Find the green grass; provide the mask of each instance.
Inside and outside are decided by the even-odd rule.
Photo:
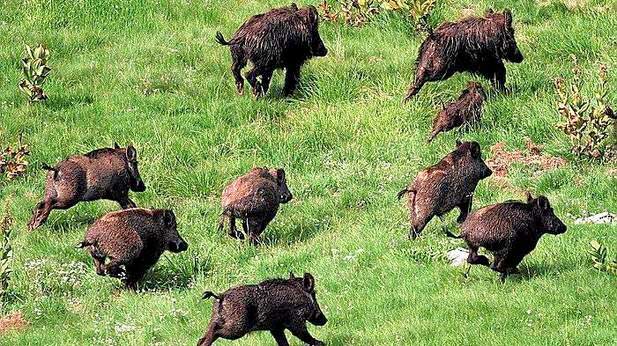
[[[394,196],[422,168],[433,164],[454,147],[455,131],[441,136],[430,145],[425,144],[432,119],[441,102],[455,98],[471,76],[460,74],[443,83],[429,83],[412,103],[403,107],[400,101],[409,82],[420,38],[401,17],[390,15],[360,29],[324,22],[320,32],[331,53],[304,66],[300,90],[290,99],[281,99],[282,73],[276,72],[270,94],[263,100],[235,96],[228,49],[215,44],[214,34],[218,29],[228,37],[248,17],[289,1],[272,0],[138,1],[5,1],[0,12],[0,144],[13,143],[21,132],[32,151],[28,176],[0,186],[0,206],[8,202],[16,220],[14,272],[9,299],[2,312],[22,311],[30,324],[26,330],[0,335],[0,345],[194,345],[209,321],[212,302],[199,300],[203,289],[222,291],[232,286],[309,270],[317,279],[318,299],[330,322],[322,328],[309,327],[313,334],[330,345],[559,344],[592,345],[617,343],[617,277],[593,270],[587,251],[590,240],[597,239],[617,253],[616,227],[575,225],[572,219],[586,211],[597,212],[617,210],[615,167],[576,162],[568,153],[568,140],[554,127],[558,120],[553,80],[559,75],[571,76],[569,54],[576,54],[588,79],[593,80],[600,62],[608,63],[612,90],[608,99],[617,100],[616,8],[613,1],[586,1],[584,8],[572,11],[555,1],[449,1],[436,7],[435,21],[457,19],[465,7],[480,15],[486,8],[512,6],[519,45],[527,58],[521,65],[507,64],[509,83],[515,91],[512,95],[489,94],[482,126],[465,133],[463,139],[480,141],[486,158],[491,145],[504,141],[509,149],[524,149],[525,136],[545,146],[546,152],[571,159],[566,166],[547,173],[517,164],[505,185],[493,177],[479,183],[473,208],[521,197],[524,190],[547,195],[570,230],[560,237],[546,236],[521,265],[522,273],[501,284],[492,271],[474,267],[468,280],[445,260],[445,252],[463,243],[442,236],[442,222],[434,219],[417,242],[408,242],[407,210]],[[133,143],[139,150],[141,174],[149,190],[131,197],[142,207],[172,207],[178,215],[180,232],[190,245],[188,253],[165,255],[146,279],[147,292],[125,292],[118,281],[97,276],[87,253],[74,248],[90,223],[118,206],[111,202],[83,203],[67,211],[54,211],[46,225],[31,233],[25,229],[32,209],[43,193],[44,172],[37,169],[42,162],[55,163],[70,155],[113,144]],[[258,165],[285,167],[295,200],[282,208],[265,233],[266,245],[256,248],[234,241],[216,230],[221,190],[231,179]],[[50,98],[45,104],[29,105],[18,91],[19,60],[24,44],[36,45],[40,41],[50,47],[52,72],[45,89]],[[269,333],[256,333],[232,343],[236,345],[274,344]],[[455,211],[446,218],[445,225],[455,229]]]

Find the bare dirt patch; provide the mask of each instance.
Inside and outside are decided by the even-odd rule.
[[[514,163],[520,163],[526,166],[531,166],[541,171],[546,171],[555,169],[566,165],[567,161],[562,158],[549,155],[544,155],[542,146],[534,143],[529,139],[526,140],[526,151],[515,150],[513,151],[506,151],[504,142],[497,143],[490,148],[491,153],[490,158],[486,161],[496,177],[506,177],[510,167]]]
[[[16,311],[0,318],[0,335],[4,334],[11,331],[21,331],[26,329],[30,325],[25,319],[21,311]]]

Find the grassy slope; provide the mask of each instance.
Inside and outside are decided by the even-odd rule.
[[[209,321],[211,303],[198,299],[205,288],[220,291],[230,286],[308,270],[316,276],[319,300],[331,323],[311,331],[329,344],[451,344],[483,342],[491,344],[606,344],[617,341],[617,279],[593,270],[585,253],[589,241],[596,238],[617,250],[615,227],[573,225],[569,214],[614,210],[617,206],[616,177],[607,167],[571,163],[567,167],[536,175],[533,167],[515,166],[506,188],[491,178],[479,184],[474,207],[519,197],[524,189],[547,195],[571,229],[561,237],[546,237],[522,265],[523,275],[499,284],[495,274],[484,268],[474,268],[468,281],[444,260],[444,252],[462,244],[442,236],[440,220],[434,220],[416,243],[407,242],[407,211],[393,196],[423,167],[430,165],[452,149],[456,133],[440,136],[430,147],[424,143],[439,100],[454,99],[470,76],[460,75],[446,82],[427,85],[410,106],[400,106],[421,38],[412,35],[403,20],[392,17],[357,30],[327,23],[320,29],[331,54],[304,67],[301,90],[293,99],[280,99],[282,74],[276,73],[270,95],[260,102],[234,95],[228,51],[212,40],[216,29],[228,36],[250,15],[287,2],[278,0],[176,1],[160,6],[153,1],[125,1],[121,8],[107,1],[52,2],[8,0],[0,13],[0,142],[12,142],[22,130],[31,150],[33,167],[114,143],[134,143],[139,150],[142,175],[149,190],[132,196],[140,206],[175,208],[181,232],[191,245],[188,253],[163,257],[148,280],[149,292],[126,293],[115,280],[97,277],[86,254],[73,248],[89,223],[118,206],[110,202],[85,203],[65,212],[54,212],[45,226],[30,234],[24,229],[32,208],[42,194],[44,173],[33,168],[26,177],[1,188],[0,203],[11,201],[16,220],[14,294],[5,311],[22,310],[32,325],[25,332],[3,335],[0,344],[194,344]],[[507,65],[509,81],[516,91],[510,96],[491,94],[482,126],[463,136],[480,142],[485,149],[502,140],[511,148],[524,148],[525,135],[544,145],[549,153],[567,155],[567,140],[553,127],[557,120],[552,80],[559,75],[570,75],[568,54],[577,54],[586,73],[593,77],[599,61],[608,63],[615,86],[617,10],[571,12],[559,5],[540,6],[534,1],[518,1],[513,6],[519,44],[527,59],[522,65]],[[269,244],[258,249],[234,242],[216,231],[220,192],[226,182],[255,165],[284,166],[296,200],[284,207],[265,235]],[[51,99],[44,105],[28,106],[15,86],[20,77],[17,63],[24,43],[34,44],[40,41],[50,46],[54,70],[46,89]],[[479,14],[487,7],[503,8],[509,1],[450,1],[436,10],[437,20],[455,20],[466,6]],[[273,344],[268,333],[257,333],[234,343],[238,345]],[[455,212],[446,218],[446,226],[454,227]],[[589,1],[589,8],[609,1]],[[617,99],[614,87],[610,99]]]

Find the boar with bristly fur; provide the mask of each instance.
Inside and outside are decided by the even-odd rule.
[[[243,240],[245,233],[248,237],[253,246],[259,243],[260,236],[270,222],[276,215],[281,203],[286,203],[292,200],[293,196],[287,185],[285,171],[281,169],[253,168],[246,174],[238,178],[224,189],[222,196],[222,214],[218,229],[223,230],[226,221],[229,225],[228,234],[232,237]],[[244,234],[236,229],[236,218],[241,218]]]
[[[293,335],[309,345],[324,345],[324,343],[314,338],[309,332],[306,325],[307,321],[316,326],[322,326],[327,323],[327,319],[321,310],[316,298],[315,281],[312,275],[306,272],[302,278],[297,278],[291,273],[289,279],[271,279],[256,285],[247,285],[234,287],[219,295],[209,291],[203,294],[204,300],[213,296],[216,300],[212,307],[211,319],[205,334],[198,342],[197,346],[210,346],[219,338],[234,340],[242,337],[251,331],[270,331],[278,346],[289,346],[284,330],[289,330]]]
[[[482,107],[486,97],[484,90],[480,84],[476,82],[469,82],[467,87],[456,101],[451,102],[440,111],[434,120],[431,134],[428,140],[429,144],[440,132],[446,132],[466,124],[472,124],[476,122],[480,119],[482,112]]]
[[[44,199],[36,205],[33,215],[29,223],[29,230],[35,229],[45,222],[53,209],[69,209],[79,202],[103,199],[116,201],[123,209],[136,207],[135,203],[128,196],[129,189],[136,192],[143,192],[146,188],[139,174],[136,149],[131,145],[122,149],[116,142],[113,148],[104,148],[95,150],[84,155],[78,155],[72,156],[53,167],[42,165],[48,172],[46,179],[45,194]]]
[[[87,250],[93,258],[97,274],[121,278],[127,287],[134,289],[145,274],[158,260],[164,251],[178,253],[184,251],[188,248],[188,243],[178,234],[175,214],[171,210],[134,208],[109,213],[93,223],[88,229],[84,239],[78,246]]]
[[[216,32],[216,39],[220,45],[229,45],[232,57],[232,73],[235,79],[237,92],[242,95],[244,88],[244,80],[240,72],[246,65],[249,60],[254,66],[246,75],[255,97],[260,97],[266,94],[269,88],[271,78],[274,70],[284,68],[286,72],[283,94],[288,97],[296,89],[300,76],[300,69],[305,62],[313,57],[322,57],[327,55],[327,50],[318,32],[319,20],[317,9],[313,6],[299,8],[293,3],[291,6],[274,9],[268,12],[251,17],[242,25],[230,40],[226,41],[220,32]]]
[[[492,172],[482,159],[480,145],[476,142],[457,142],[456,149],[447,155],[438,163],[420,172],[409,186],[398,193],[399,200],[403,195],[408,194],[408,205],[410,216],[410,226],[409,239],[415,239],[420,234],[430,220],[435,216],[442,216],[458,206],[461,212],[456,222],[463,223],[471,209],[473,193],[479,181],[490,176]]]
[[[555,214],[548,199],[544,196],[534,198],[527,192],[527,202],[512,201],[491,205],[480,209],[471,214],[461,226],[461,233],[458,237],[449,232],[447,236],[464,239],[470,250],[467,261],[469,264],[490,265],[487,257],[477,253],[481,246],[494,254],[494,260],[490,268],[499,273],[502,281],[510,274],[518,273],[517,267],[524,257],[535,249],[540,238],[546,233],[556,235],[566,232],[567,227]]]
[[[444,80],[450,78],[455,72],[469,72],[481,75],[491,81],[495,88],[503,91],[506,81],[506,69],[502,60],[518,63],[523,62],[523,56],[518,47],[515,38],[511,11],[507,10],[501,13],[496,13],[489,9],[485,17],[475,17],[467,18],[457,22],[446,22],[433,31],[421,45],[416,63],[415,77],[405,96],[405,101],[416,95],[426,82]]]

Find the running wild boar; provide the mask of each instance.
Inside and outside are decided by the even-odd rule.
[[[523,62],[523,56],[518,47],[515,38],[511,11],[506,10],[500,14],[489,10],[484,18],[472,17],[456,22],[446,22],[433,31],[421,45],[417,61],[414,80],[405,97],[405,101],[416,95],[426,82],[449,79],[456,72],[469,72],[476,73],[490,80],[497,89],[503,90],[506,82],[506,71],[503,60],[518,63]]]
[[[146,188],[139,174],[136,149],[131,145],[126,148],[121,148],[116,142],[113,148],[106,148],[95,150],[84,155],[76,155],[58,163],[54,168],[43,164],[43,168],[49,171],[47,175],[44,199],[36,205],[29,227],[30,230],[36,229],[44,223],[53,209],[68,209],[82,201],[90,201],[105,199],[116,201],[123,209],[137,207],[128,195],[129,190],[142,193]]]
[[[128,288],[136,289],[138,282],[166,250],[177,253],[187,250],[189,244],[178,234],[175,214],[171,210],[155,209],[154,210],[135,208],[108,213],[90,226],[87,231],[84,240],[77,246],[87,250],[93,258],[97,274],[120,278]]]
[[[250,332],[257,331],[269,330],[279,346],[289,346],[285,333],[286,329],[308,345],[324,345],[324,343],[314,338],[309,332],[306,325],[307,321],[316,326],[322,326],[327,323],[327,319],[321,310],[316,298],[315,281],[311,274],[305,273],[303,278],[295,278],[292,272],[289,279],[271,279],[256,285],[249,285],[234,287],[219,295],[208,291],[203,294],[204,300],[213,296],[216,300],[212,307],[212,316],[205,335],[198,341],[197,346],[209,346],[219,338],[234,340],[240,338]]]
[[[478,248],[483,247],[494,254],[494,260],[490,268],[500,273],[500,277],[502,281],[510,274],[518,273],[518,265],[527,254],[534,250],[540,238],[546,233],[556,235],[566,232],[567,227],[554,213],[548,199],[544,195],[534,198],[527,192],[527,202],[511,201],[488,206],[480,209],[471,214],[461,226],[462,231],[460,235],[456,236],[448,232],[449,237],[461,238],[466,242],[470,250],[467,262],[471,264],[490,265],[487,257],[478,254]]]
[[[409,238],[414,239],[419,236],[429,221],[435,216],[442,216],[456,207],[460,208],[460,214],[456,222],[463,223],[472,207],[472,196],[479,181],[490,176],[492,172],[482,159],[480,145],[476,142],[457,142],[456,149],[447,155],[438,163],[420,172],[409,186],[398,193],[399,200],[403,195],[408,194],[408,205],[410,216],[410,229]]]
[[[229,45],[232,57],[232,65],[231,69],[236,83],[237,92],[242,95],[244,87],[244,81],[240,71],[246,66],[248,61],[253,62],[253,68],[245,75],[255,97],[264,96],[268,90],[273,71],[280,68],[286,70],[285,82],[283,92],[285,96],[291,95],[296,88],[300,77],[301,66],[312,57],[322,57],[327,55],[327,50],[318,32],[319,20],[317,9],[313,6],[308,6],[300,9],[293,3],[291,6],[273,9],[269,12],[251,17],[242,25],[230,40],[226,41],[220,32],[216,32],[216,39],[220,45]]]
[[[458,100],[452,102],[445,106],[445,108],[439,112],[433,122],[432,132],[428,140],[429,144],[440,132],[446,132],[466,124],[472,124],[479,120],[481,116],[483,103],[486,99],[486,95],[481,85],[476,82],[469,82],[467,88],[462,93]]]
[[[223,230],[225,221],[229,223],[228,235],[238,239],[244,239],[244,235],[248,235],[250,242],[254,245],[258,244],[261,234],[276,215],[281,203],[286,203],[292,200],[293,196],[287,185],[285,171],[281,169],[254,168],[246,174],[238,178],[226,187],[222,195],[222,214],[218,229]],[[243,225],[244,234],[236,229],[235,218],[243,219]]]

